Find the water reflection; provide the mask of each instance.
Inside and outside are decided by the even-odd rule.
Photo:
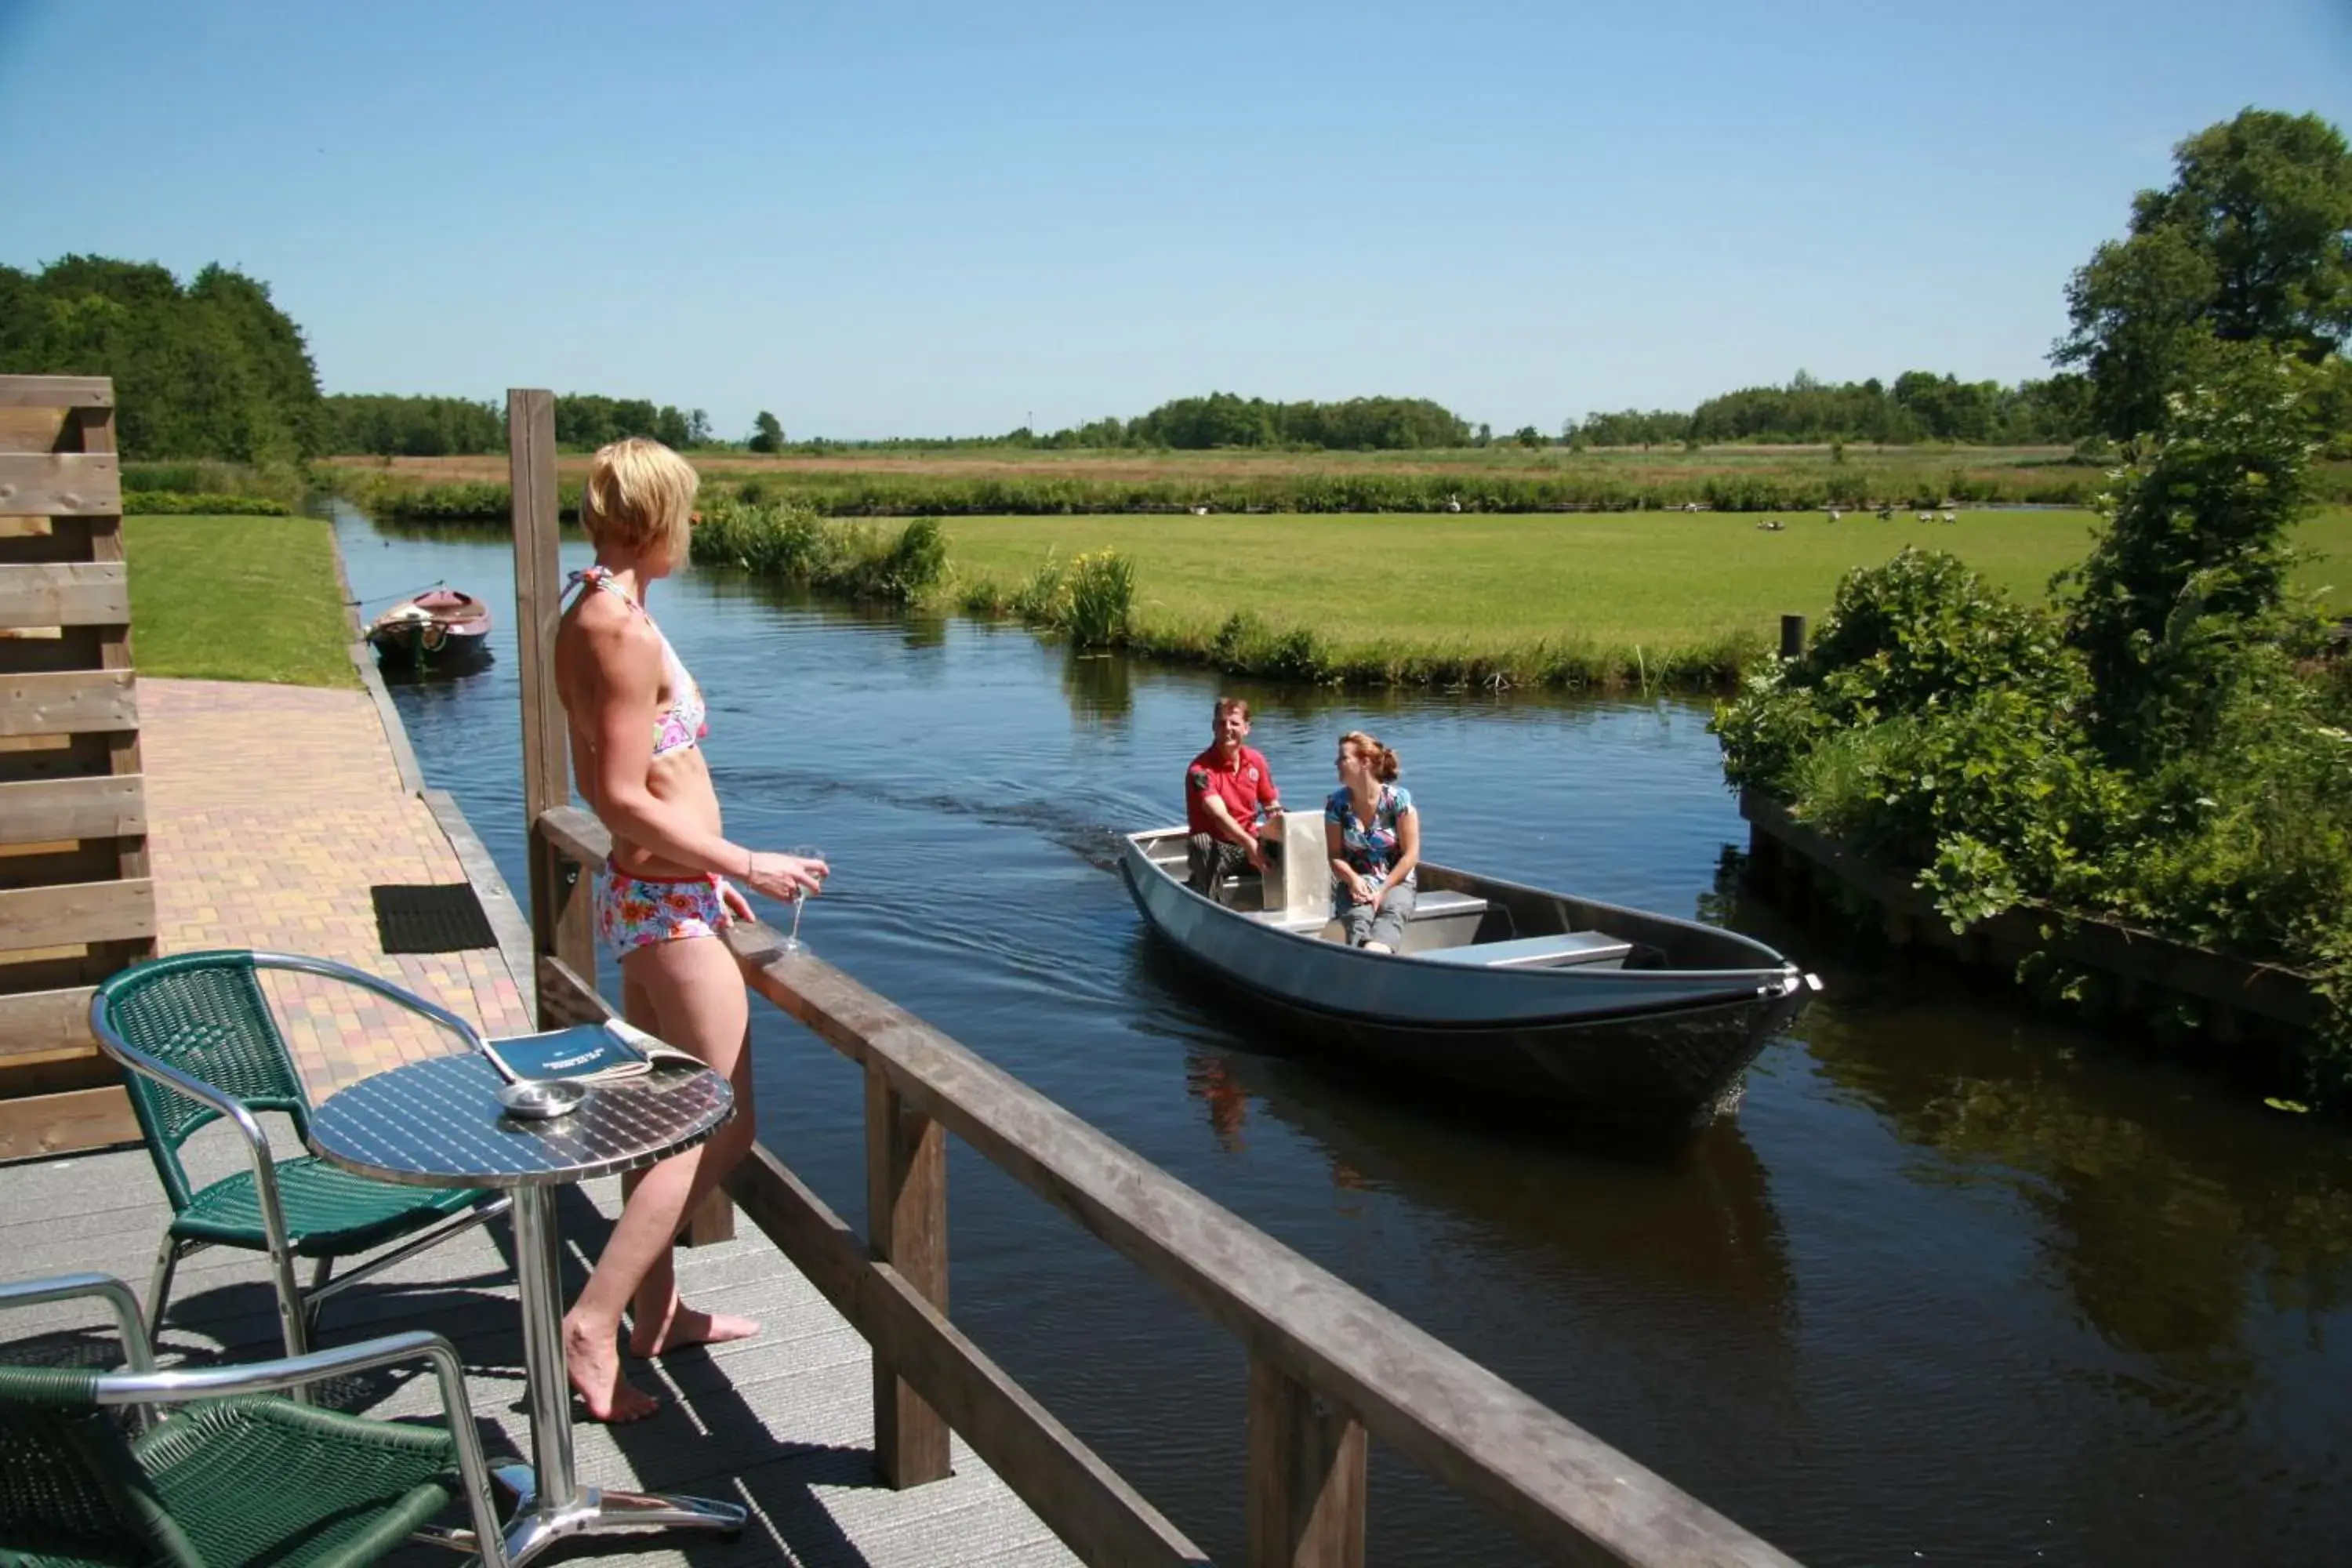
[[[1074,716],[1083,722],[1121,725],[1131,716],[1133,700],[1130,661],[1124,654],[1082,653],[1072,650],[1066,654],[1061,663],[1060,684]]]
[[[1669,1147],[1652,1141],[1567,1148],[1536,1134],[1498,1135],[1489,1127],[1415,1109],[1339,1084],[1297,1063],[1246,1052],[1194,1048],[1186,1058],[1186,1085],[1222,1142],[1234,1149],[1245,1143],[1254,1116],[1268,1116],[1306,1138],[1321,1152],[1335,1189],[1384,1189],[1476,1222],[1488,1238],[1513,1250],[1538,1249],[1592,1278],[1668,1286],[1753,1313],[1780,1316],[1790,1310],[1792,1279],[1782,1226],[1771,1203],[1766,1170],[1735,1123],[1724,1122]]]
[[[497,661],[495,652],[487,649],[457,665],[420,665],[406,659],[377,660],[377,669],[386,687],[428,687],[455,685],[487,674]]]
[[[2185,1071],[2112,1055],[2096,1039],[1958,995],[1948,976],[1896,982],[1860,973],[1836,976],[1850,1002],[1826,1011],[1811,1032],[1811,1050],[1826,1075],[1886,1118],[1905,1142],[1936,1157],[1916,1173],[1921,1181],[1998,1187],[2037,1217],[2046,1273],[2108,1345],[2146,1357],[2164,1377],[2200,1386],[2199,1400],[2221,1388],[2242,1391],[2263,1374],[2264,1318],[2336,1313],[2352,1303],[2352,1155],[2339,1131],[2250,1107],[2216,1106],[2214,1084]],[[2126,1380],[2119,1387],[2159,1402],[2179,1393],[2161,1380]],[[1892,1054],[1877,1044],[1890,1027],[1900,1032],[1906,1048]]]

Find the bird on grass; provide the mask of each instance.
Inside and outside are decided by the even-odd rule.
[[[1842,513],[1838,509],[1832,508],[1828,510],[1827,517],[1830,523],[1836,523],[1842,520]]]
[[[1957,520],[1956,512],[1951,510],[1945,510],[1940,513],[1940,522],[1947,524],[1954,524]]]

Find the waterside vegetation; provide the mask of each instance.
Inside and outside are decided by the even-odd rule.
[[[2175,395],[2164,437],[2148,440],[2123,476],[2099,540],[2049,606],[2019,602],[1942,552],[1911,551],[1844,580],[1821,637],[1800,661],[1761,667],[1716,717],[1730,782],[1768,793],[1802,821],[1915,879],[1958,931],[2020,906],[2101,917],[2227,954],[2307,973],[2326,1006],[2320,1027],[2295,1044],[2309,1093],[2352,1104],[2352,679],[2322,620],[2291,593],[2291,527],[2304,507],[2307,433],[2298,404],[2299,368],[2248,344],[2221,360],[2212,384]],[[2098,1010],[2115,998],[2103,976],[2035,953],[2019,973],[2051,996]],[[2208,1008],[2174,1002],[2158,1022],[2190,1030],[2210,1021]]]

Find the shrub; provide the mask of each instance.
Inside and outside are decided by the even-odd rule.
[[[1107,648],[1126,642],[1130,627],[1134,579],[1133,563],[1118,552],[1108,550],[1074,558],[1063,593],[1066,608],[1064,628],[1073,645],[1082,648]]]
[[[757,575],[782,578],[853,597],[913,603],[922,600],[943,582],[947,569],[946,543],[936,519],[918,518],[894,532],[869,524],[827,521],[798,507],[749,505],[723,500],[706,507],[691,541],[694,560],[734,564]]]

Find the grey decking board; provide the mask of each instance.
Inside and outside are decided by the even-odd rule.
[[[650,1363],[626,1362],[629,1375],[678,1407],[631,1429],[574,1426],[581,1474],[592,1483],[651,1487],[747,1500],[754,1516],[740,1542],[681,1536],[612,1537],[566,1552],[566,1561],[710,1568],[775,1563],[863,1568],[971,1563],[1007,1568],[1074,1561],[1018,1500],[957,1440],[951,1479],[898,1493],[871,1481],[871,1361],[863,1342],[755,1230],[734,1241],[677,1254],[679,1278],[690,1299],[761,1319],[760,1337]],[[448,1333],[467,1362],[476,1424],[495,1453],[527,1448],[520,1333],[504,1221],[497,1221],[369,1281],[329,1307],[320,1342],[332,1346],[412,1326]],[[0,1169],[0,1239],[8,1279],[66,1271],[42,1263],[44,1257],[123,1278],[142,1299],[167,1213],[151,1163],[139,1149]],[[163,1343],[164,1359],[254,1359],[275,1352],[278,1330],[266,1266],[260,1256],[215,1247],[184,1261]],[[599,1182],[564,1198],[563,1288],[576,1292],[618,1203],[617,1182]],[[69,1303],[0,1314],[0,1346],[41,1336],[66,1346],[111,1326],[102,1308]],[[429,1378],[407,1377],[352,1386],[368,1411],[394,1418],[438,1417],[438,1395]],[[219,1140],[191,1155],[192,1174],[203,1182],[238,1167],[239,1152]],[[401,1568],[447,1568],[448,1555],[419,1548],[395,1558]]]

